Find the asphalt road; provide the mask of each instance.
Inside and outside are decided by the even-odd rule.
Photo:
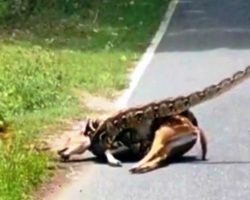
[[[84,200],[108,200],[112,199],[129,200],[154,199],[159,200],[232,200],[239,199],[246,200],[250,199],[250,87],[250,80],[246,82],[229,92],[211,101],[205,103],[192,109],[197,116],[200,124],[207,133],[208,139],[208,161],[200,162],[192,157],[200,154],[199,148],[195,148],[183,159],[168,166],[143,175],[132,175],[127,171],[133,163],[125,163],[122,168],[113,168],[107,165],[98,163],[90,164],[89,168],[70,186],[62,191],[58,200],[69,200],[73,199]],[[184,94],[200,89],[210,84],[215,83],[250,64],[250,0],[244,0],[231,1],[226,0],[180,0],[169,27],[157,49],[155,54],[139,83],[137,89],[132,95],[128,102],[129,106],[148,102],[157,99]]]

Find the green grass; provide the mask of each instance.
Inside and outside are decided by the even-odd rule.
[[[22,200],[29,199],[32,191],[42,182],[49,177],[50,173],[47,168],[50,156],[46,154],[30,151],[24,148],[25,144],[33,141],[39,138],[47,127],[63,125],[63,119],[71,119],[77,116],[83,116],[89,114],[82,107],[78,98],[79,91],[85,91],[111,98],[116,92],[127,86],[127,73],[129,68],[133,67],[133,62],[138,59],[158,27],[161,17],[167,6],[167,0],[137,0],[133,1],[123,0],[108,0],[104,1],[87,1],[87,6],[82,6],[70,14],[66,14],[54,9],[40,9],[38,14],[34,14],[24,21],[16,21],[14,26],[2,23],[0,37],[0,113],[10,125],[10,140],[0,140],[0,200]]]

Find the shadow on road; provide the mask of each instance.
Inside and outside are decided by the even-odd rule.
[[[211,0],[207,1],[187,0],[180,0],[178,6],[174,15],[174,19],[170,24],[167,34],[163,39],[156,51],[158,52],[173,51],[198,51],[210,49],[221,48],[242,49],[246,49],[250,47],[250,22],[249,24],[250,16],[250,6],[249,1],[244,0],[230,1],[223,1]]]
[[[187,156],[185,156],[178,158],[172,158],[168,159],[161,164],[163,165],[162,167],[169,165],[180,164],[190,164],[194,165],[198,164],[207,165],[242,165],[242,164],[246,165],[250,165],[250,160],[242,161],[233,160],[223,161],[212,161],[206,160],[204,161],[199,158],[198,158],[195,156],[185,155]],[[94,156],[92,157],[84,158],[80,159],[76,159],[67,161],[67,163],[79,163],[92,162],[96,164],[104,164],[106,165],[107,163],[105,158],[98,158]],[[129,152],[123,152],[114,156],[120,160],[124,163],[134,163],[140,160],[139,158]]]

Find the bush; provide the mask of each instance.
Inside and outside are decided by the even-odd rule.
[[[27,193],[32,191],[44,178],[48,176],[48,172],[47,168],[48,164],[48,157],[43,153],[33,153],[35,152],[25,150],[23,147],[25,141],[20,140],[20,138],[15,140],[15,144],[10,147],[10,145],[3,145],[4,141],[0,140],[0,152],[1,150],[0,159],[1,160],[0,167],[0,200],[19,200],[30,199]]]
[[[0,112],[5,116],[12,116],[18,114],[22,114],[25,112],[33,111],[52,106],[59,102],[66,102],[63,99],[61,83],[63,74],[54,67],[56,60],[56,58],[52,52],[48,51],[41,53],[42,49],[38,47],[33,47],[33,49],[28,51],[24,49],[11,49],[8,51],[0,51],[0,58],[2,66],[0,68],[0,97],[1,101],[0,106]]]
[[[2,115],[1,114],[0,112],[0,133],[4,131],[5,131],[6,127],[7,129],[6,125],[7,126],[5,121]]]
[[[84,0],[86,1],[78,0],[0,0],[0,17],[1,21],[6,23],[6,21],[16,22],[18,18],[18,20],[23,20],[27,18],[33,14],[42,12],[48,10],[55,10],[58,12],[56,13],[66,14],[70,15],[78,11],[82,8],[86,7],[87,9],[92,3],[93,5],[92,0]],[[93,2],[98,3],[102,3],[102,1],[100,0],[96,0]]]

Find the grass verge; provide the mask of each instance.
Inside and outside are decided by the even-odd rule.
[[[166,8],[168,0],[138,0],[134,1],[122,0],[108,0],[104,1],[88,1],[87,6],[80,8],[75,12],[67,15],[54,9],[41,9],[39,13],[31,16],[25,21],[16,22],[14,26],[1,24],[0,45],[0,113],[10,125],[9,134],[9,139],[0,140],[0,200],[23,200],[31,198],[30,193],[43,181],[48,178],[51,172],[47,169],[50,156],[45,153],[30,151],[25,148],[25,144],[35,141],[49,125],[55,125],[66,119],[87,114],[80,104],[76,91],[82,90],[108,97],[112,97],[116,91],[123,89],[127,84],[126,74],[144,50],[158,26],[162,15]]]

